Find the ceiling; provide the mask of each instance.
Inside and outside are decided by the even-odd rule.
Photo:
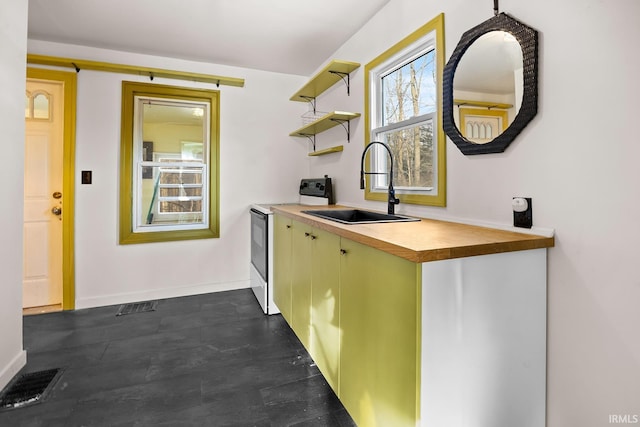
[[[289,0],[29,0],[28,34],[30,39],[41,40],[184,59],[306,76],[311,74],[390,0],[325,0],[319,1]]]

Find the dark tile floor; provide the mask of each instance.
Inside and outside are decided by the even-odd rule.
[[[0,426],[66,427],[93,426],[131,427],[138,426],[204,427],[209,426],[355,426],[303,347],[280,315],[264,316],[250,290],[238,290],[197,296],[160,300],[156,311],[115,317],[119,306],[28,316],[24,318],[24,341],[28,362],[23,373],[61,367],[64,372],[45,401],[34,405],[0,412]]]

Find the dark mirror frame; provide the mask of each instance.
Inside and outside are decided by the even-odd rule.
[[[538,32],[502,12],[501,13],[467,31],[462,36],[443,72],[443,129],[464,155],[496,153],[502,153],[515,138],[537,114],[538,82]],[[463,55],[473,42],[483,35],[492,31],[504,31],[513,35],[520,44],[523,54],[523,97],[521,106],[515,118],[505,131],[490,142],[483,144],[478,144],[471,142],[464,137],[456,125],[454,119],[453,81],[456,69]]]

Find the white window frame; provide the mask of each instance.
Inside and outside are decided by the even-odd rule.
[[[210,139],[209,104],[204,102],[183,100],[173,101],[163,98],[158,98],[147,96],[134,96],[134,115],[136,119],[133,123],[133,144],[132,193],[132,227],[134,233],[143,233],[163,231],[190,230],[209,229],[209,177],[210,169],[208,153],[210,149],[209,143]],[[144,116],[142,112],[144,104],[149,102],[161,105],[183,106],[191,108],[202,108],[204,112],[203,117],[203,158],[201,162],[162,162],[154,153],[154,161],[147,161],[142,158],[143,133],[142,128]],[[171,223],[146,224],[146,213],[149,209],[142,206],[142,199],[143,171],[145,167],[153,167],[154,173],[153,178],[155,183],[158,167],[171,167],[174,166],[191,166],[203,168],[202,187],[202,206],[201,221],[193,222],[187,220],[194,213],[186,213],[182,215],[178,213],[169,213],[179,221]],[[159,213],[159,196],[158,201],[154,203],[154,212],[166,219],[170,218],[166,213]],[[171,156],[178,157],[177,153],[164,153],[163,157]],[[181,216],[186,222],[180,221]]]
[[[431,122],[433,139],[433,158],[438,159],[438,116],[440,112],[438,98],[442,95],[437,92],[438,85],[436,83],[436,101],[433,112],[428,113],[395,123],[387,125],[382,125],[384,118],[384,111],[382,87],[382,79],[388,75],[428,53],[433,51],[437,57],[436,46],[436,31],[432,30],[415,42],[400,51],[370,71],[370,79],[371,85],[370,94],[371,128],[370,140],[386,143],[383,135],[388,132],[417,127],[424,123]],[[438,161],[433,161],[433,185],[429,187],[410,187],[393,185],[397,194],[407,194],[436,195],[438,187]],[[382,173],[388,171],[388,155],[386,150],[372,150],[371,161],[369,166],[371,171]],[[388,186],[388,175],[370,175],[369,188],[371,192],[386,193]]]

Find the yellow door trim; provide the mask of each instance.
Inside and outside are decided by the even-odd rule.
[[[77,78],[76,73],[45,69],[27,68],[27,78],[61,82],[63,86],[64,95],[63,154],[63,184],[64,206],[62,221],[63,221],[63,255],[62,259],[63,293],[63,310],[71,310],[75,308],[75,279],[74,256],[74,222],[75,206],[74,202],[75,190],[75,139]]]

